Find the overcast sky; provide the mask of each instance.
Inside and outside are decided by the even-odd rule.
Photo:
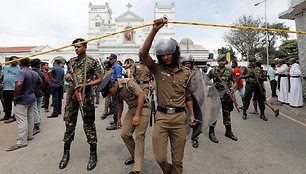
[[[170,5],[173,1],[175,4],[175,21],[198,22],[205,23],[230,25],[239,17],[243,15],[251,15],[255,17],[264,17],[265,8],[263,3],[255,7],[254,4],[262,0],[131,0],[127,1],[119,0],[28,0],[24,1],[20,0],[6,0],[1,2],[0,11],[0,47],[19,46],[33,46],[48,45],[55,48],[71,44],[72,40],[78,37],[87,38],[88,26],[88,6],[90,2],[95,5],[104,4],[108,2],[113,12],[113,20],[128,10],[126,5],[129,1],[133,6],[131,10],[144,19],[144,24],[152,22],[154,17],[154,4],[157,2],[163,5]],[[201,44],[211,52],[221,47],[226,45],[222,38],[225,32],[230,30],[226,28],[221,28],[200,26],[182,25],[175,25],[176,35],[178,41],[186,37],[192,39],[195,44]],[[288,9],[290,2],[289,0],[267,0],[267,10],[268,22],[282,22],[289,26],[291,30],[295,30],[295,21],[278,19],[278,14]],[[291,38],[296,38],[295,34],[290,34]]]

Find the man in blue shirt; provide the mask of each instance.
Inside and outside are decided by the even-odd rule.
[[[122,77],[122,68],[117,62],[117,56],[116,54],[112,54],[107,58],[110,60],[110,64],[112,65],[113,70],[112,75],[111,77],[112,81],[117,81],[117,79],[121,79]],[[113,130],[117,129],[117,102],[116,97],[112,96],[112,108],[114,115],[113,119],[115,120],[109,124],[111,124],[110,126],[105,129],[108,130]]]
[[[53,64],[53,66],[49,72],[50,73],[51,81],[51,88],[53,107],[54,105],[53,113],[47,118],[52,118],[57,117],[61,114],[62,106],[63,87],[64,71],[60,66],[61,62],[60,60],[55,60]]]
[[[275,64],[273,63],[272,63],[270,68],[268,69],[267,74],[267,75],[269,79],[272,93],[272,97],[277,97],[276,92],[277,86],[277,82],[275,78],[276,72],[275,68]]]
[[[34,104],[36,99],[34,91],[35,88],[39,88],[43,84],[41,79],[37,73],[29,68],[30,64],[30,59],[24,59],[20,61],[20,65],[22,69],[17,73],[15,80],[16,84],[14,90],[14,95],[13,99],[15,103],[15,111],[17,122],[18,130],[18,134],[17,143],[10,147],[5,150],[7,151],[11,151],[19,149],[28,145],[28,141],[33,139],[34,116],[33,115]]]
[[[3,73],[1,78],[3,79],[3,96],[6,96],[2,99],[4,100],[4,106],[3,104],[5,114],[4,118],[3,118],[0,120],[5,122],[3,123],[10,123],[15,121],[15,119],[14,114],[12,117],[12,104],[14,92],[16,75],[19,70],[20,72],[20,68],[17,61],[13,62],[8,66],[5,66],[3,70]],[[9,61],[15,60],[18,58],[15,56],[13,56],[9,58]]]

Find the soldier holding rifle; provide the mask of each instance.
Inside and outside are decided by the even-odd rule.
[[[259,104],[260,114],[260,118],[265,121],[267,121],[267,118],[266,118],[264,113],[265,107],[264,101],[266,100],[261,82],[266,80],[266,76],[260,68],[256,66],[256,59],[254,58],[250,58],[249,61],[249,66],[247,67],[247,71],[242,75],[238,78],[241,79],[246,79],[245,94],[243,104],[244,104],[243,109],[243,114],[242,119],[246,120],[247,118],[247,112],[253,92]]]
[[[223,124],[224,124],[226,129],[225,136],[235,141],[239,140],[238,139],[233,133],[231,129],[231,119],[230,112],[233,111],[233,107],[234,109],[233,103],[236,102],[234,96],[231,92],[237,85],[237,81],[233,72],[233,71],[225,67],[226,61],[226,57],[224,53],[217,58],[217,62],[219,66],[215,68],[208,73],[208,77],[214,81],[214,84],[219,93],[222,105],[223,120]],[[215,127],[217,122],[214,122],[209,128],[209,139],[213,142],[218,144],[218,140],[215,135],[214,130]],[[230,91],[226,90],[226,89],[230,88]]]
[[[83,126],[87,139],[87,141],[90,145],[90,155],[89,162],[87,166],[87,170],[89,171],[96,167],[97,159],[97,140],[95,122],[95,114],[93,90],[93,86],[98,85],[102,80],[102,76],[101,67],[96,59],[86,56],[87,43],[75,44],[86,40],[80,38],[73,40],[75,51],[78,56],[73,58],[69,60],[67,64],[68,68],[67,74],[65,78],[69,82],[69,91],[67,95],[64,117],[66,128],[64,136],[64,153],[62,159],[59,164],[59,168],[62,169],[66,167],[68,163],[69,159],[69,154],[71,142],[74,140],[75,130],[78,114],[78,109],[82,110]],[[84,106],[82,108],[81,106],[83,102]],[[76,77],[73,80],[73,76]]]

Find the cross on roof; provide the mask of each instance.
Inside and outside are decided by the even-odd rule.
[[[128,8],[130,12],[130,8],[133,6],[129,3],[125,6],[128,7]]]

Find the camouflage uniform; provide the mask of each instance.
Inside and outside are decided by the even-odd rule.
[[[259,104],[260,111],[263,113],[265,109],[265,103],[264,105],[265,97],[261,92],[255,77],[252,72],[254,71],[257,75],[257,76],[261,78],[265,78],[266,75],[261,68],[257,67],[254,68],[254,70],[252,70],[251,66],[248,66],[246,70],[243,75],[252,75],[245,79],[246,82],[244,99],[243,104],[244,105],[243,112],[246,113],[246,112],[249,107],[250,101],[252,97],[253,92],[254,94],[255,100],[257,100]],[[264,90],[264,88],[262,88],[263,90]]]
[[[104,115],[109,114],[107,113],[112,112],[111,98],[110,93],[105,99],[104,113]],[[109,69],[105,69],[105,71],[103,73],[103,77],[107,76],[111,76],[113,71],[113,69],[111,68],[107,68]]]
[[[64,119],[66,126],[66,130],[63,141],[66,143],[69,143],[74,140],[75,130],[78,114],[79,108],[79,104],[77,100],[77,97],[75,93],[73,82],[69,82],[69,91],[67,95],[66,106],[65,108]],[[94,77],[102,74],[100,66],[98,61],[94,58],[86,57],[87,63],[86,84],[94,80]],[[79,84],[84,84],[85,59],[80,59],[77,57],[73,57],[67,64],[72,67],[77,77]],[[87,123],[83,118],[83,126],[87,139],[87,143],[92,144],[97,143],[96,131],[95,122],[94,124],[94,117],[92,123]],[[84,107],[94,107],[94,97],[93,92],[94,88],[90,86],[85,86],[85,98],[83,95]],[[68,73],[72,73],[69,67],[68,69]]]
[[[216,68],[209,72],[208,77],[214,81],[215,85],[216,88],[220,96],[224,90],[224,88],[218,78],[219,77],[227,84],[228,88],[231,88],[233,82],[234,83],[236,80],[235,76],[233,72],[234,71],[232,71],[225,67],[222,70],[220,67],[216,67]],[[220,97],[222,105],[223,119],[223,123],[226,127],[227,126],[231,125],[231,121],[230,112],[233,111],[233,103],[229,95],[225,94],[224,93],[223,98],[221,95]],[[214,126],[216,125],[216,121],[213,125]]]

